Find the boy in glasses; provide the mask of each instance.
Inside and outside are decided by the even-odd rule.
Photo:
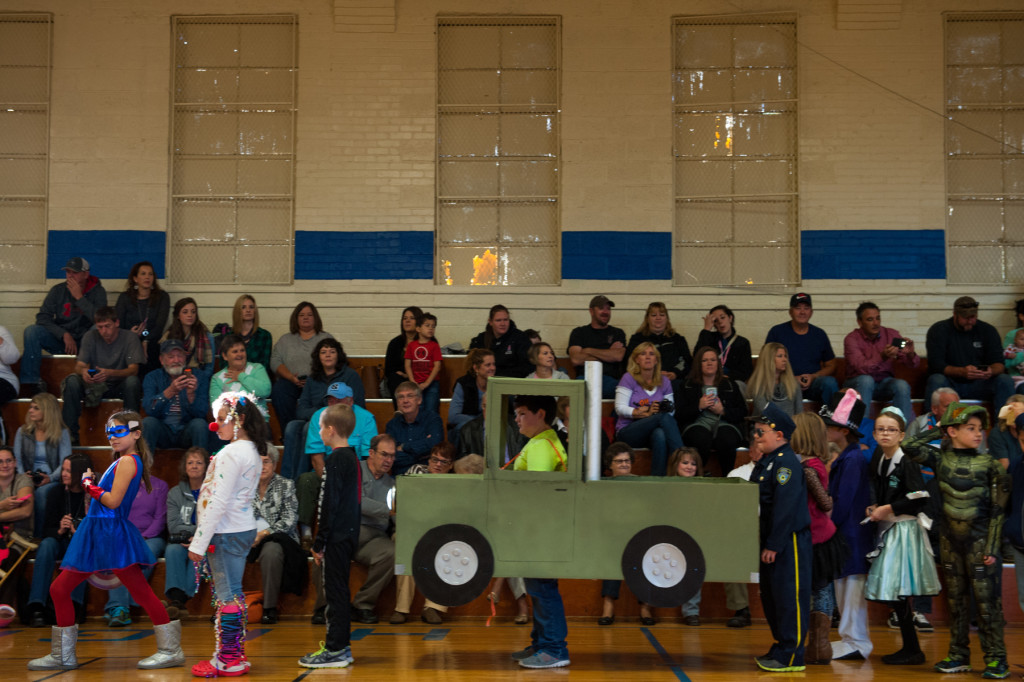
[[[766,655],[754,659],[758,667],[769,672],[804,671],[804,647],[809,621],[811,557],[812,547],[806,489],[800,460],[788,443],[796,427],[793,420],[774,404],[769,404],[753,424],[754,440],[763,454],[750,480],[758,483],[760,494],[760,582],[762,605],[775,641]]]

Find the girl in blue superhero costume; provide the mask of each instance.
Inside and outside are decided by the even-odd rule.
[[[83,488],[91,499],[86,517],[75,532],[61,565],[62,571],[51,585],[50,592],[55,606],[57,625],[53,628],[50,655],[28,662],[29,670],[56,670],[77,668],[76,647],[78,631],[71,599],[71,591],[95,572],[110,571],[118,578],[153,621],[158,649],[156,654],[139,662],[138,667],[146,669],[178,666],[184,663],[185,657],[180,647],[181,621],[170,621],[166,610],[150,587],[140,568],[140,564],[151,565],[157,562],[138,530],[127,518],[141,483],[150,489],[149,474],[150,455],[142,438],[141,416],[134,412],[121,412],[111,416],[106,425],[106,431],[115,459],[96,485],[90,468],[83,477]]]

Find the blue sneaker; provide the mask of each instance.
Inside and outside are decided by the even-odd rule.
[[[354,663],[354,659],[352,655],[350,646],[338,651],[328,651],[325,646],[325,642],[321,641],[319,650],[310,654],[308,654],[299,659],[298,664],[303,667],[310,668],[344,668]]]
[[[952,658],[948,656],[933,666],[934,670],[941,673],[951,673],[970,672],[972,669],[969,661]]]
[[[108,620],[108,627],[124,627],[132,624],[132,621],[130,617],[130,611],[124,607],[116,607],[110,612]]]
[[[532,645],[530,645],[519,651],[515,652],[511,655],[511,659],[516,662],[523,660],[530,657],[530,656],[534,655],[535,651]]]
[[[1004,679],[1008,677],[1010,673],[1008,664],[1004,659],[987,663],[984,671],[981,677],[988,679]]]
[[[554,668],[567,666],[571,663],[567,655],[563,657],[557,657],[544,651],[540,651],[527,658],[520,660],[519,665],[526,668],[537,669]]]

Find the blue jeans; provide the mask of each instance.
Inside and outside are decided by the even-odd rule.
[[[297,403],[302,390],[290,381],[280,378],[273,383],[271,394],[272,406],[277,415],[280,427],[285,429],[289,422],[296,418]]]
[[[43,606],[46,601],[56,564],[64,555],[69,544],[69,540],[47,537],[42,540],[36,552],[28,603]],[[77,603],[84,603],[85,593],[85,582],[81,582],[72,592],[72,600]]]
[[[534,623],[531,633],[531,641],[535,652],[545,652],[558,658],[568,658],[566,638],[568,633],[563,601],[558,589],[558,579],[547,579],[525,578],[527,592],[532,599]]]
[[[701,601],[701,593],[699,589],[698,592],[685,603],[681,607],[681,612],[682,616],[699,616],[699,609]]]
[[[831,618],[833,613],[836,609],[836,600],[834,587],[834,583],[830,583],[816,592],[812,592],[811,599],[811,611],[817,611],[826,614]]]
[[[80,374],[70,374],[64,382],[62,416],[74,442],[79,436],[79,420],[83,410],[83,402],[86,392],[86,385]],[[118,398],[123,400],[123,410],[139,412],[141,403],[142,387],[140,379],[136,376],[126,376],[119,382],[109,386],[103,395],[104,399]]]
[[[214,534],[211,544],[215,546],[215,552],[207,554],[213,578],[213,589],[216,600],[221,604],[233,602],[236,598],[244,604],[244,593],[242,587],[242,581],[246,563],[246,559],[256,535],[256,529],[234,533]]]
[[[435,380],[425,389],[422,390],[422,408],[427,411],[439,414],[440,396],[439,383]]]
[[[308,427],[308,422],[303,420],[293,420],[286,425],[283,436],[284,449],[281,464],[280,475],[291,480],[297,480],[300,475],[312,470],[310,456],[305,453],[305,444]]]
[[[657,476],[664,476],[666,472],[667,457],[669,452],[673,452],[677,449],[683,447],[683,442],[679,432],[678,425],[672,414],[659,412],[647,417],[635,420],[618,431],[616,438],[633,447],[650,447],[652,454],[651,474]]]
[[[132,605],[138,606],[131,597],[127,588],[122,585],[109,591],[108,598],[105,608],[105,613],[110,614],[116,608],[122,607],[127,608]],[[146,538],[145,543],[148,545],[155,558],[159,559],[164,553],[166,542],[162,537]],[[155,566],[141,566],[144,577],[148,580],[152,574]]]
[[[40,372],[42,351],[45,350],[55,355],[65,353],[65,346],[63,340],[54,336],[49,330],[40,325],[30,325],[24,329],[20,374],[20,380],[22,384],[30,383],[37,384],[40,379]],[[80,343],[81,339],[76,337],[76,343]]]
[[[929,375],[926,386],[926,404],[930,404],[931,397],[935,390],[942,387],[949,387],[955,390],[961,399],[991,400],[996,411],[1005,404],[1008,398],[1015,393],[1014,381],[1008,374],[1003,373],[986,380],[977,380],[965,382],[951,379],[942,374],[933,374]]]
[[[877,391],[877,397],[883,401],[888,400],[903,413],[907,425],[915,418],[911,401],[911,388],[906,381],[892,377],[888,377],[877,382],[869,375],[861,375],[847,380],[843,386],[847,388],[852,388],[859,393],[869,412],[873,395]]]
[[[165,584],[164,593],[166,594],[172,589],[178,589],[184,592],[190,599],[195,593],[195,565],[188,557],[188,548],[180,544],[172,543],[167,545],[164,555],[165,559]]]
[[[183,425],[179,424],[179,429],[175,431],[163,421],[155,417],[145,417],[143,421],[143,436],[151,453],[155,453],[157,449],[168,448],[179,448],[186,449],[194,445],[205,448],[208,444],[210,433],[207,422],[203,419],[197,418],[190,419]]]
[[[809,387],[803,390],[803,397],[809,400],[818,401],[824,405],[829,403],[831,397],[838,389],[838,385],[834,376],[819,376],[814,379]]]

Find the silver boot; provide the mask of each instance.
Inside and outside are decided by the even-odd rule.
[[[28,670],[69,670],[78,668],[76,653],[76,647],[78,635],[78,624],[66,627],[53,626],[51,632],[51,653],[41,658],[32,660],[27,664]]]
[[[186,659],[180,645],[181,641],[181,620],[174,620],[162,625],[155,625],[154,630],[158,651],[153,655],[138,662],[137,667],[141,669],[156,669],[180,666],[184,665]]]

